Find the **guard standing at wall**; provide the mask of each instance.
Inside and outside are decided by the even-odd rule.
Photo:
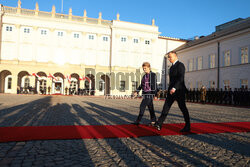
[[[200,99],[201,103],[205,104],[206,100],[206,87],[204,86],[202,86],[200,90]]]

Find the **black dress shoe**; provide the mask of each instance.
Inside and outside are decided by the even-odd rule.
[[[190,126],[185,126],[184,128],[179,131],[181,132],[190,132]]]
[[[159,124],[157,123],[156,122],[155,126],[158,131],[160,131],[162,127],[163,126]]]

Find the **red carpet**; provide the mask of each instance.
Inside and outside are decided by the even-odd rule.
[[[14,127],[0,127],[0,142],[20,141],[39,140],[64,139],[75,139],[112,138],[136,137],[145,136],[160,136],[171,135],[194,134],[217,133],[244,132],[250,132],[250,122],[231,122],[227,123],[191,123],[191,132],[187,133],[180,133],[179,130],[183,128],[184,124],[164,124],[164,125],[161,131],[157,131],[154,127],[151,127],[144,125],[137,126],[133,125],[98,125],[76,126],[36,126]]]

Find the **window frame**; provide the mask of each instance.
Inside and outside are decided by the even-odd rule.
[[[151,40],[146,39],[145,41],[144,39],[144,44],[147,45],[151,45]]]
[[[102,36],[102,41],[105,42],[109,42],[109,37],[107,36]]]
[[[224,50],[223,59],[223,63],[224,67],[232,66],[231,65],[231,50],[226,50],[225,52]],[[228,53],[230,54],[227,54]],[[230,64],[227,64],[228,63]]]
[[[95,40],[96,37],[95,34],[88,34],[87,38],[88,36],[88,40]],[[93,38],[92,39],[92,37],[93,37]]]
[[[74,32],[73,34],[73,38],[76,39],[80,39],[80,33]]]
[[[243,46],[245,47],[241,47],[240,50],[240,64],[244,64],[249,63],[249,47],[247,46]],[[243,60],[245,61],[242,61],[242,49],[247,49],[245,50],[244,59]],[[245,60],[246,58],[246,62]]]
[[[120,38],[121,42],[126,43],[127,41],[127,37],[125,36],[123,36]]]
[[[8,32],[12,32],[13,31],[13,27],[8,25],[9,26],[6,26],[5,30]]]
[[[120,92],[125,92],[126,87],[124,86],[126,86],[126,82],[123,80],[121,81],[120,82],[120,87],[119,88]]]
[[[30,34],[31,32],[31,28],[27,27],[25,27],[24,26],[23,31],[25,34]]]

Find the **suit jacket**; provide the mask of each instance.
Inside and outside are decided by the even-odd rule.
[[[142,84],[143,86],[142,82],[146,75],[146,73],[142,78],[141,83],[137,89],[136,92],[140,92],[141,88],[142,90],[142,94],[152,94],[157,95],[158,90],[157,85],[157,78],[156,74],[151,71],[150,70],[149,81],[149,82],[151,90],[150,92],[145,92],[143,89]]]
[[[178,61],[173,65],[171,66],[169,74],[170,81],[168,91],[169,91],[173,88],[177,89],[176,90],[176,93],[182,92],[182,93],[187,91],[187,88],[186,88],[184,79],[185,75],[185,68],[184,64],[179,61]]]

